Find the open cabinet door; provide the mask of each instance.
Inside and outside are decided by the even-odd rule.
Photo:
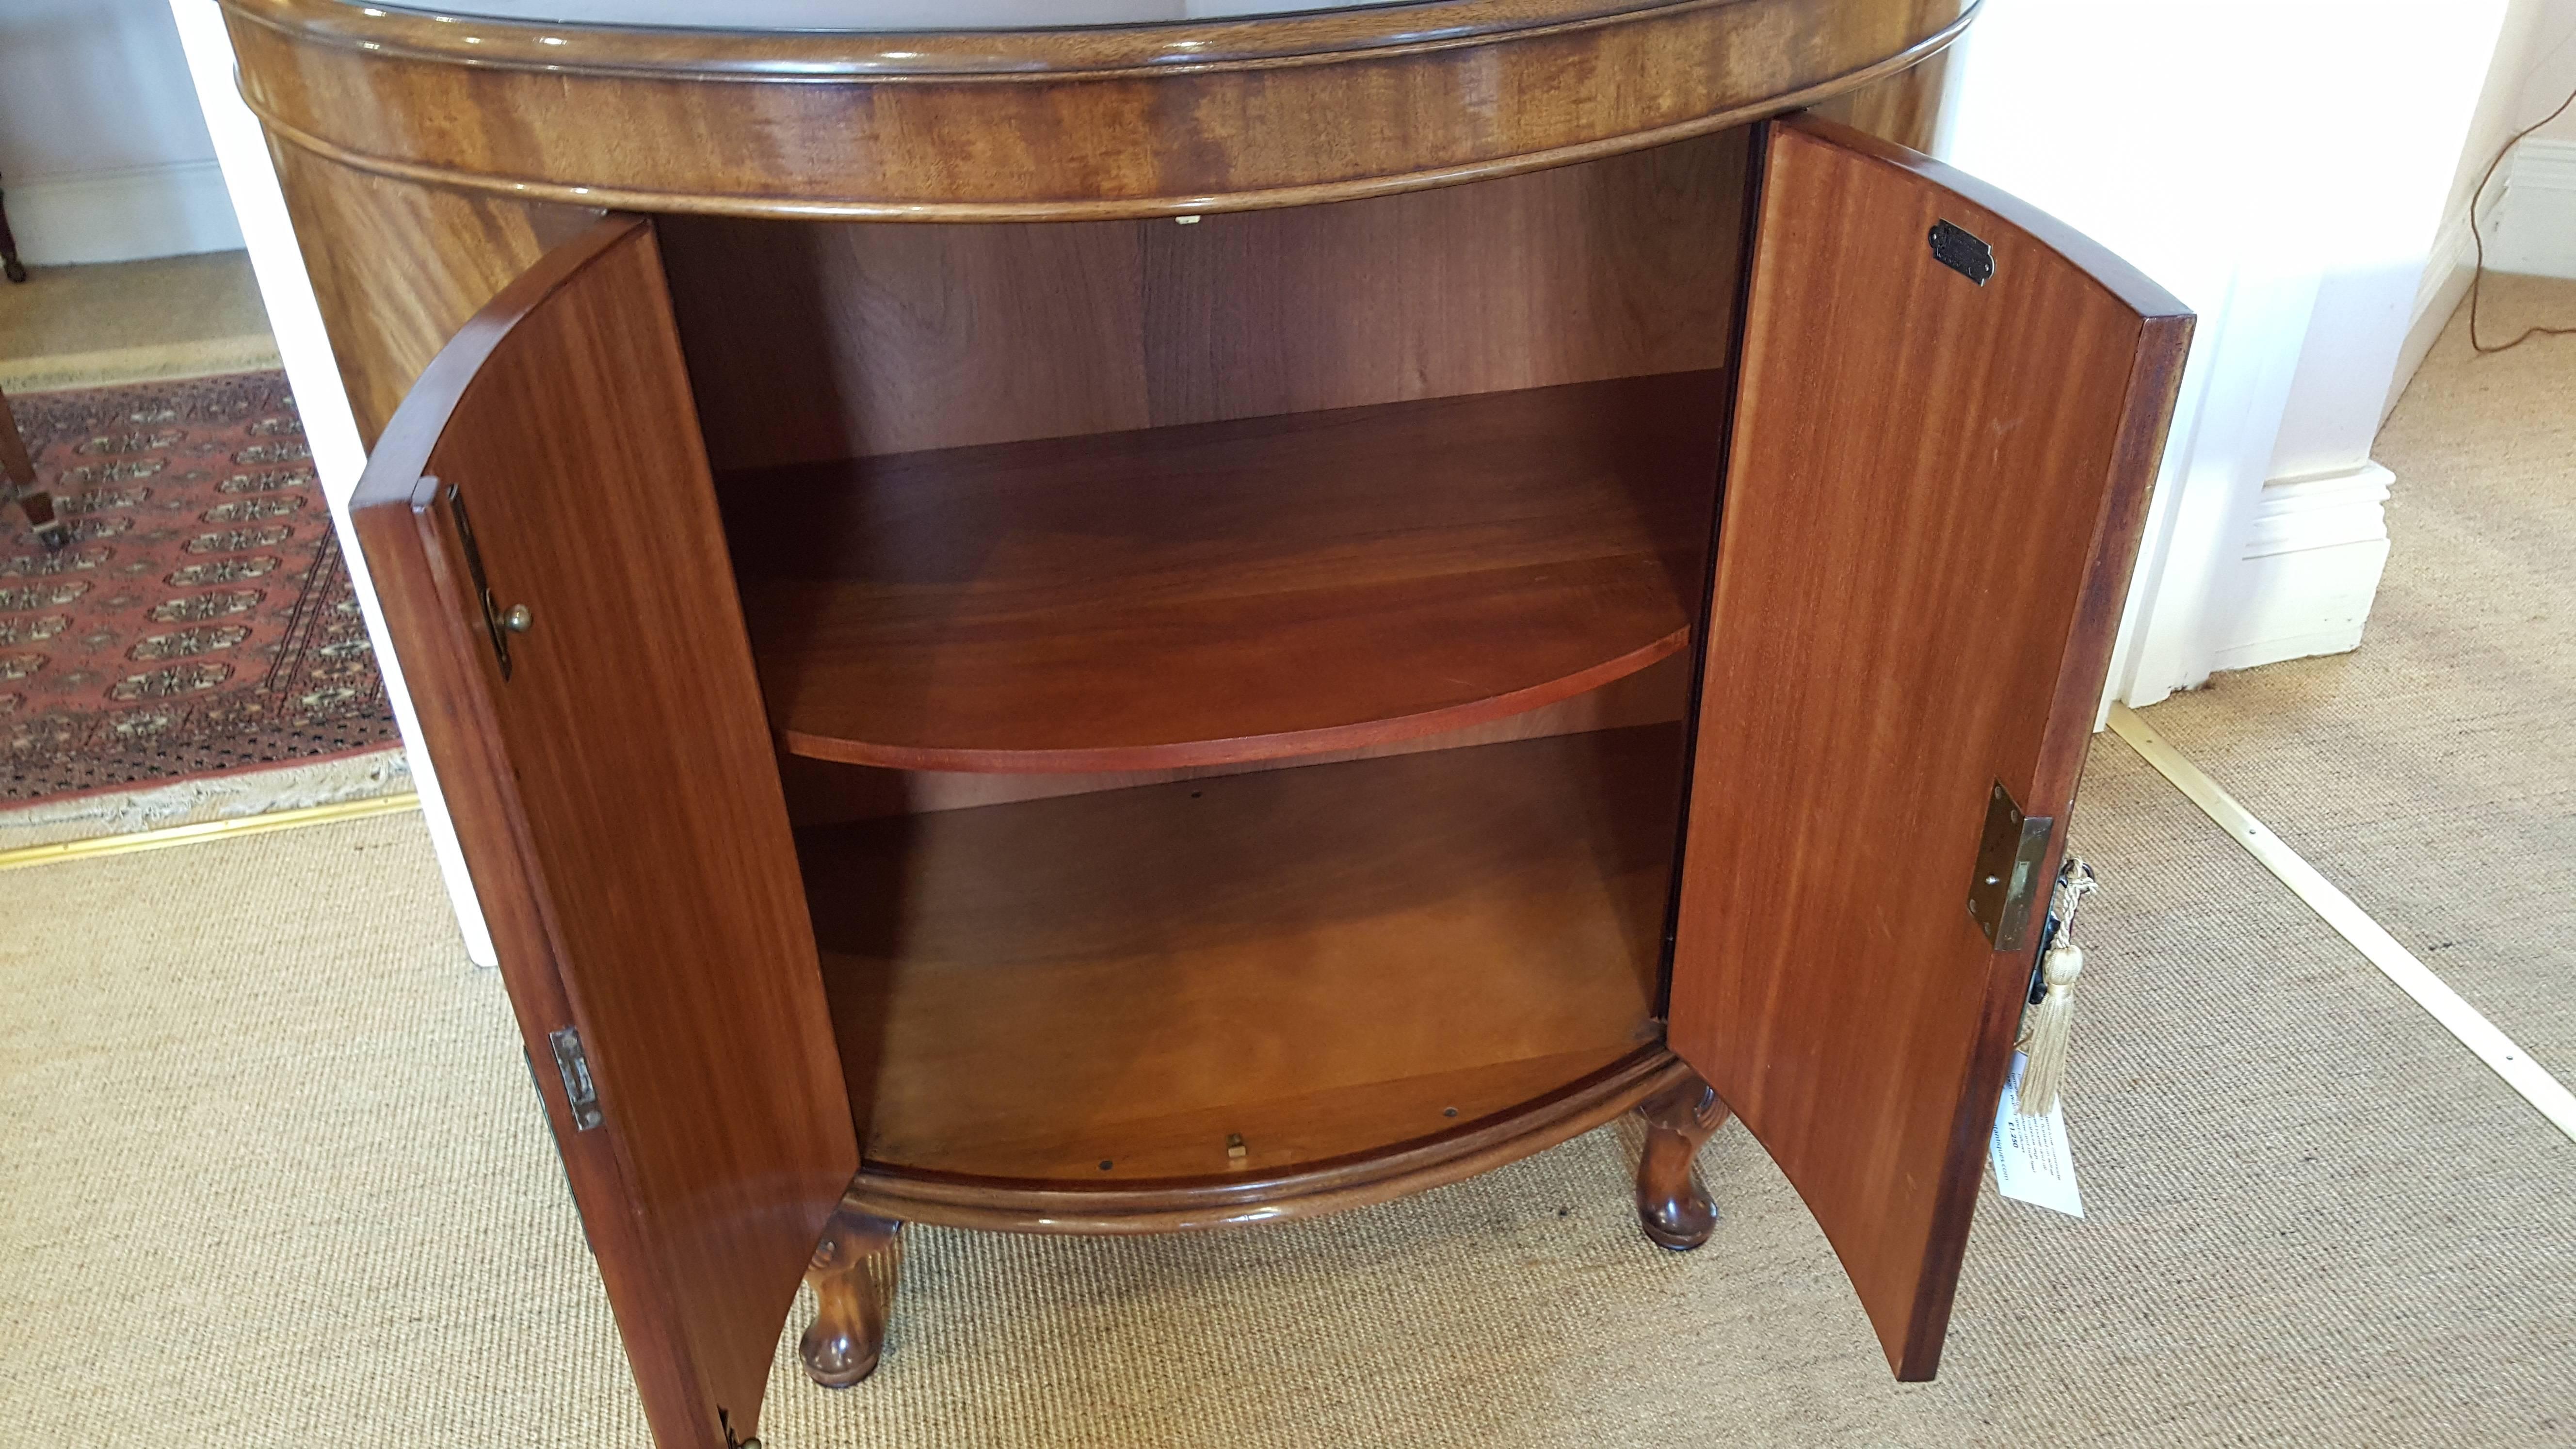
[[[646,222],[612,218],[546,256],[472,320],[426,370],[375,448],[352,509],[496,945],[505,978],[656,1438],[667,1449],[709,1449],[752,1436],[775,1345],[800,1275],[859,1160],[782,794],[654,237]]]
[[[1711,1082],[1797,1187],[1837,1251],[1900,1379],[1934,1374],[2038,933],[2028,928],[2055,868],[2192,322],[2170,295],[2064,226],[1916,154],[1835,125],[1802,118],[1769,127],[1699,710],[1671,986],[1670,1044]]]

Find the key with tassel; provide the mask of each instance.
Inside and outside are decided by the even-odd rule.
[[[2088,863],[2070,853],[2064,860],[2054,886],[2017,1047],[2027,1059],[2015,1099],[2016,1115],[2041,1118],[2055,1109],[2066,1080],[2075,986],[2084,968],[2084,954],[2071,935],[2074,919],[2083,899],[2099,888],[2095,873]]]

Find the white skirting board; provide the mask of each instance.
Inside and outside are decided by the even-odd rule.
[[[2405,337],[2380,414],[2383,425],[2467,295],[2471,285],[2475,251],[2466,211],[2444,223],[2429,253]],[[2480,227],[2492,234],[2497,195],[2492,190],[2479,212]]]
[[[2518,144],[2495,184],[2502,191],[2493,204],[2492,220],[2482,213],[2480,225],[2486,236],[2486,259],[2490,270],[2576,279],[2576,140],[2529,138]]]
[[[210,159],[55,176],[0,177],[0,191],[23,261],[36,266],[109,262],[237,249],[244,245],[219,162]]]
[[[2328,476],[2272,480],[2263,486],[2231,592],[2234,603],[2214,643],[2213,670],[2229,670],[2356,649],[2390,550],[2383,509],[2395,476],[2381,464],[2366,462],[2357,469]]]

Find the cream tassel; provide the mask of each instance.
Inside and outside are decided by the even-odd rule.
[[[2047,991],[2041,1002],[2026,1012],[2018,1047],[2027,1059],[2016,1097],[2018,1116],[2045,1116],[2056,1107],[2066,1071],[2073,1007],[2073,988],[2083,969],[2082,948],[2062,938],[2047,951],[2043,967]]]
[[[2015,1098],[2016,1116],[2043,1117],[2055,1109],[2065,1085],[2071,1037],[2074,987],[2084,968],[2084,954],[2072,939],[2073,919],[2083,899],[2098,887],[2092,868],[2072,854],[2063,863],[2050,901],[2051,929],[2040,969],[2044,995],[2026,1010],[2016,1047],[2027,1059]]]

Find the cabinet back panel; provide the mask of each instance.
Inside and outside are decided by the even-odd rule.
[[[671,215],[658,221],[712,463],[726,469],[1112,431],[1723,367],[1741,263],[1747,132],[1735,130],[1574,166],[1380,199],[1174,220],[998,224],[819,223]]]

